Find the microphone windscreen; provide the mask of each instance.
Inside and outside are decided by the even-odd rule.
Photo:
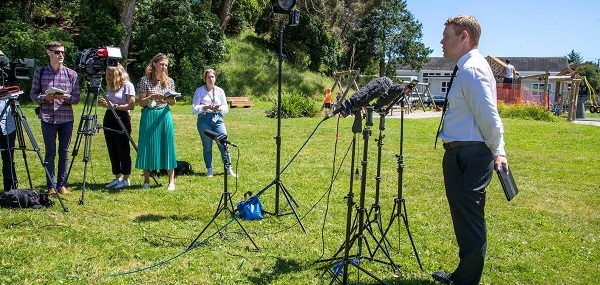
[[[404,87],[398,84],[394,84],[388,89],[387,93],[384,94],[378,98],[374,105],[374,109],[377,110],[384,108],[387,106],[399,97],[402,93],[404,89]]]
[[[368,105],[374,99],[386,93],[393,84],[392,80],[390,78],[383,76],[385,77],[380,77],[373,80],[357,91],[350,99],[351,102],[354,107],[364,107]]]

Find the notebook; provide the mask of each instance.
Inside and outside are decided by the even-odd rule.
[[[513,171],[509,170],[507,174],[503,169],[501,169],[496,171],[502,187],[504,191],[507,200],[510,201],[518,194],[518,189],[515,181],[513,175]]]

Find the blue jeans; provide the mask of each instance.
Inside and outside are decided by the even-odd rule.
[[[73,121],[60,124],[53,124],[42,122],[41,126],[45,147],[45,163],[51,178],[57,177],[56,182],[57,192],[62,186],[66,186],[67,181],[68,155],[72,134],[73,126]],[[58,176],[55,176],[55,159],[57,151],[57,144],[56,146],[57,134],[58,136]],[[48,176],[47,179],[47,185],[48,189],[53,188],[53,183]]]
[[[3,185],[5,191],[18,188],[18,184],[16,176],[16,172],[14,162],[14,151],[16,136],[17,132],[15,131],[6,135],[2,135],[2,133],[0,130],[0,144],[2,163]]]
[[[223,120],[221,115],[217,113],[206,113],[206,114],[198,116],[197,123],[197,128],[201,138],[203,149],[203,156],[206,168],[212,168],[212,156],[213,140],[203,132],[207,129],[215,132],[221,134],[226,133],[226,128]],[[225,154],[225,148],[221,144],[217,144],[223,162],[231,162],[229,150]]]

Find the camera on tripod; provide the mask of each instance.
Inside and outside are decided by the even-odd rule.
[[[5,54],[0,51],[0,78],[1,76],[0,86],[5,86],[12,85],[16,84],[18,80],[29,80],[30,69],[34,67],[34,59],[22,58],[11,61]]]
[[[75,63],[74,70],[79,73],[85,73],[89,75],[95,75],[104,74],[107,66],[117,66],[122,56],[120,48],[116,47],[104,47],[100,48],[89,48],[77,53],[75,59]]]

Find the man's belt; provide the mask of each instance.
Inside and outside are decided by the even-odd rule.
[[[477,144],[483,144],[483,142],[479,141],[455,141],[453,142],[445,143],[443,144],[443,148],[446,150],[450,150],[450,149],[462,146],[472,145]]]

